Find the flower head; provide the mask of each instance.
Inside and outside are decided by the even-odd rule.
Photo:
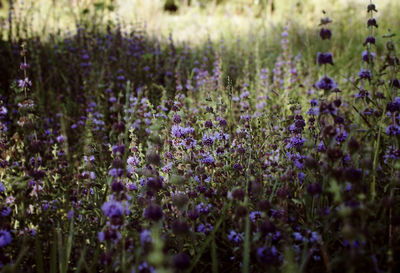
[[[337,88],[337,85],[335,81],[331,78],[327,76],[325,76],[321,78],[320,81],[316,83],[317,88],[320,89],[328,91],[333,89]]]

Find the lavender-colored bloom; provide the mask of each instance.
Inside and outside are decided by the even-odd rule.
[[[132,166],[137,166],[139,162],[139,158],[136,156],[131,156],[127,159],[127,163]]]
[[[214,159],[212,155],[204,155],[204,156],[201,161],[202,164],[210,165],[214,163]]]
[[[305,239],[301,234],[300,232],[294,232],[293,234],[295,242],[296,241],[298,241],[303,242]]]
[[[336,136],[335,140],[340,143],[344,142],[347,138],[348,137],[348,133],[344,130],[342,131]]]
[[[19,80],[18,81],[18,87],[22,88],[26,88],[32,86],[32,82],[27,78]]]
[[[102,206],[103,213],[108,217],[112,218],[115,217],[120,217],[124,215],[124,207],[121,203],[117,201],[111,200],[111,201],[104,203]]]
[[[207,224],[199,224],[197,228],[197,232],[204,233],[204,234],[208,234],[213,230],[213,226],[209,223],[205,223]]]
[[[297,148],[301,147],[304,143],[305,142],[305,138],[304,138],[300,136],[292,136],[289,140],[289,142],[286,146],[287,149]]]
[[[215,137],[210,135],[203,135],[202,141],[203,143],[203,145],[210,146],[212,146],[213,145],[215,141]]]
[[[0,193],[5,192],[5,187],[3,183],[1,181],[0,183]]]
[[[328,39],[330,39],[332,35],[331,30],[326,28],[321,28],[320,32],[320,36],[323,40]]]
[[[4,247],[5,245],[10,244],[12,240],[11,235],[8,231],[4,230],[0,230],[0,247]]]
[[[109,170],[109,175],[115,177],[119,177],[123,176],[124,172],[124,170],[120,168],[113,168]]]
[[[182,144],[188,149],[195,148],[197,144],[197,140],[193,139],[195,138],[189,137],[191,138],[187,138],[182,141]]]
[[[274,245],[273,247],[269,248],[265,246],[257,249],[257,257],[260,263],[265,265],[269,265],[274,263],[277,257],[278,252],[277,251]]]
[[[375,44],[376,42],[375,37],[371,36],[370,36],[368,37],[367,37],[364,43],[364,45],[369,44],[367,43],[371,44]]]
[[[389,136],[393,136],[400,135],[400,128],[399,126],[395,124],[392,124],[386,127],[386,134],[391,135]]]
[[[324,53],[318,52],[317,57],[317,62],[319,65],[323,65],[328,64],[334,65],[333,60],[333,58],[332,53],[328,52],[329,53]]]
[[[367,69],[365,69],[361,68],[360,73],[359,71],[358,75],[360,78],[361,79],[366,79],[371,80],[371,74],[369,70]]]
[[[208,214],[210,210],[212,207],[212,205],[211,204],[207,204],[201,203],[196,206],[197,210],[200,214]]]
[[[364,50],[362,54],[362,58],[365,62],[369,63],[371,60],[372,62],[375,56],[375,53],[371,52],[369,52],[366,50],[365,51]]]
[[[317,151],[320,152],[325,152],[326,150],[325,144],[322,142],[320,142],[317,147]]]
[[[129,182],[126,184],[126,188],[130,191],[133,191],[138,189],[137,185],[131,182]]]
[[[105,236],[104,232],[98,232],[98,239],[101,243],[102,242],[105,240]]]
[[[244,233],[240,233],[236,232],[233,230],[231,230],[227,237],[228,237],[228,240],[236,244],[238,244],[242,242],[243,241]]]
[[[257,220],[262,218],[262,212],[260,211],[254,211],[250,213],[249,216],[252,222],[256,222]]]
[[[5,207],[1,209],[0,210],[0,215],[4,217],[8,216],[11,212],[11,208],[9,207]]]
[[[160,206],[153,204],[151,204],[145,209],[143,214],[144,218],[149,219],[155,221],[156,221],[160,220],[163,216],[163,214],[162,210]]]
[[[337,85],[335,81],[331,78],[327,76],[325,76],[321,78],[319,82],[316,83],[316,87],[319,89],[325,90],[328,91],[337,88]]]
[[[144,246],[151,243],[152,241],[151,232],[148,230],[144,230],[140,233],[140,237],[141,245]]]
[[[355,96],[355,98],[369,98],[370,95],[368,91],[366,90],[361,89]]]

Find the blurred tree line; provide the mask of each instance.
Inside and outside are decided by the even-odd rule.
[[[194,4],[198,4],[202,7],[205,7],[210,4],[217,5],[225,4],[230,3],[248,5],[254,5],[258,6],[260,12],[267,11],[273,12],[275,8],[275,0],[165,0],[164,7],[164,11],[174,12],[178,11],[179,7],[183,5],[184,6],[190,6]]]

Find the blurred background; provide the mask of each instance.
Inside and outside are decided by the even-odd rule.
[[[99,25],[105,22],[109,22],[122,25],[126,28],[141,28],[149,33],[158,37],[172,35],[176,41],[184,41],[192,43],[200,43],[209,38],[213,40],[243,37],[247,38],[252,35],[272,35],[276,29],[281,30],[283,25],[290,24],[297,30],[315,29],[322,14],[322,10],[326,11],[336,24],[340,24],[342,32],[352,28],[356,29],[359,25],[363,25],[367,14],[365,8],[369,0],[266,0],[23,0],[1,0],[1,11],[0,16],[3,28],[7,28],[9,21],[9,8],[11,3],[15,19],[23,21],[30,26],[30,30],[41,34],[55,32],[68,32],[75,28],[76,23],[90,23]],[[377,15],[382,27],[399,25],[400,19],[395,11],[399,11],[400,1],[381,0],[375,2],[379,10]]]

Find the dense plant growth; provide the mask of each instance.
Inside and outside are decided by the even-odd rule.
[[[0,80],[0,268],[5,272],[267,272],[395,272],[400,269],[400,209],[398,200],[400,179],[399,68],[395,35],[378,28],[375,5],[371,3],[367,6],[364,51],[359,51],[359,70],[349,72],[349,79],[332,69],[336,62],[331,46],[333,21],[324,13],[316,31],[322,52],[315,52],[316,63],[306,63],[302,57],[300,48],[295,53],[290,45],[290,23],[284,28],[280,43],[281,50],[273,65],[263,63],[258,51],[248,53],[238,40],[235,51],[227,50],[222,42],[195,48],[175,44],[171,36],[167,44],[151,38],[139,30],[126,33],[119,25],[106,27],[104,32],[78,25],[76,33],[63,37],[54,35],[44,42],[39,37],[3,39],[0,44],[2,69]],[[378,43],[385,48],[381,53],[376,50]]]

